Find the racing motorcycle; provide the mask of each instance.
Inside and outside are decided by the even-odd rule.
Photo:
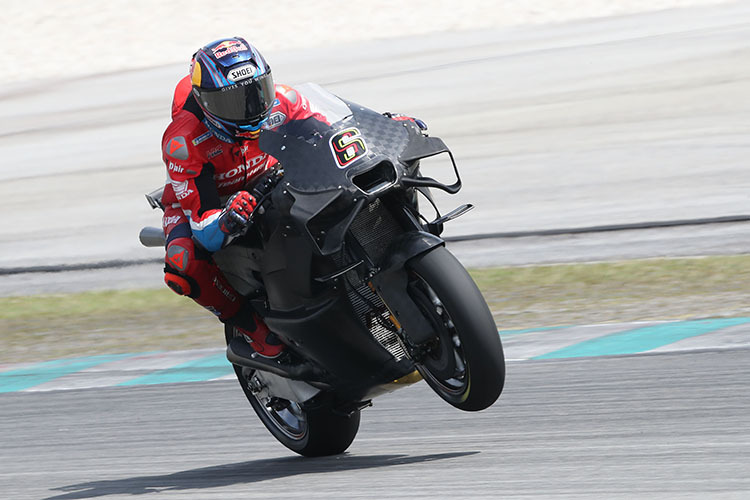
[[[367,108],[339,98],[313,83],[297,87],[331,125],[312,119],[296,121],[262,131],[259,147],[280,162],[253,190],[259,204],[244,234],[213,255],[215,260],[232,285],[249,300],[275,334],[289,347],[275,360],[258,356],[239,330],[225,324],[227,355],[248,401],[270,433],[287,448],[306,457],[340,454],[351,445],[359,428],[361,410],[371,405],[374,397],[422,380],[449,404],[464,411],[484,410],[495,402],[503,389],[505,374],[504,355],[498,331],[485,300],[466,270],[448,250],[440,236],[444,224],[473,208],[466,204],[440,217],[428,222],[418,209],[422,197],[434,205],[429,189],[438,189],[455,195],[462,183],[453,155],[441,139],[428,135],[413,121],[397,121]],[[457,180],[450,186],[420,174],[420,159],[447,153]],[[143,228],[140,240],[147,246],[164,245],[162,229]],[[155,208],[159,200],[147,195]]]

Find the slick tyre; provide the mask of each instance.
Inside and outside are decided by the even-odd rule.
[[[442,246],[414,258],[407,263],[409,274],[409,294],[437,333],[430,350],[416,366],[424,379],[437,394],[453,406],[466,411],[477,411],[489,407],[498,399],[504,386],[505,366],[503,350],[499,335],[491,313],[481,293],[468,273],[456,258]]]
[[[332,394],[321,394],[315,397],[316,403],[301,405],[297,402],[275,397],[252,391],[250,385],[256,371],[234,365],[236,375],[242,389],[251,406],[270,433],[282,444],[289,449],[303,456],[314,457],[336,455],[344,452],[352,443],[358,431],[360,422],[360,411],[356,410],[347,414],[337,412],[331,407]],[[235,334],[235,329],[227,325],[225,329],[226,339],[228,343]]]

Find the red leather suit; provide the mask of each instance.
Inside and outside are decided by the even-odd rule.
[[[165,131],[162,141],[163,160],[167,168],[167,181],[162,199],[165,209],[162,225],[167,239],[165,280],[170,287],[178,293],[189,296],[223,320],[230,318],[238,312],[242,304],[242,299],[227,281],[211,258],[211,254],[223,246],[226,236],[219,229],[218,218],[227,198],[238,191],[249,190],[257,178],[277,162],[261,151],[255,139],[238,142],[210,130],[200,108],[191,93],[190,76],[180,80],[175,90],[172,112],[172,121]],[[313,117],[325,122],[324,116],[311,111],[308,100],[292,88],[284,85],[276,85],[276,100],[264,128],[274,128],[289,121]]]

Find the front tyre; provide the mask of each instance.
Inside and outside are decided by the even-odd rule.
[[[318,403],[314,405],[301,405],[297,402],[276,397],[261,388],[253,370],[234,365],[234,369],[240,384],[250,404],[264,425],[279,442],[289,449],[305,457],[327,456],[343,453],[352,443],[358,431],[360,420],[360,411],[356,410],[347,414],[336,412],[330,403],[330,394],[316,396]],[[232,326],[225,325],[225,334],[227,343],[238,333]]]
[[[419,372],[434,391],[447,402],[461,410],[474,411],[485,409],[493,404],[502,392],[505,376],[505,364],[501,341],[491,313],[481,293],[472,279],[457,259],[443,247],[438,247],[407,262],[409,274],[409,294],[431,324],[437,335],[429,350],[417,365]]]

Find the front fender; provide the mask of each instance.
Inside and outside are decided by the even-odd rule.
[[[396,238],[389,246],[378,266],[383,270],[400,269],[404,267],[407,261],[436,247],[446,245],[443,239],[430,233],[422,231],[410,231]]]

